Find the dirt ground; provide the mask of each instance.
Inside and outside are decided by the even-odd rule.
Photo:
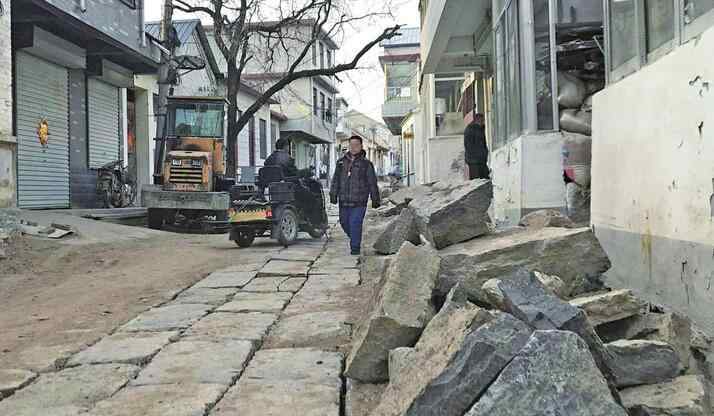
[[[279,246],[269,241],[256,241],[256,245],[248,249],[239,249],[224,235],[185,235],[169,233],[161,233],[149,238],[133,241],[117,241],[110,243],[72,244],[26,237],[19,239],[8,251],[8,258],[0,260],[0,362],[0,368],[26,368],[40,370],[50,367],[69,353],[93,342],[151,306],[172,298],[179,291],[199,280],[216,269],[243,262],[255,262]]]

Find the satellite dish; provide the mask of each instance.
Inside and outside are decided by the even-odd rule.
[[[204,59],[200,57],[196,56],[187,55],[175,56],[174,60],[178,69],[191,71],[204,69],[206,67],[206,63]]]

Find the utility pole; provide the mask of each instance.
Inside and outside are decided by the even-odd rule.
[[[166,144],[167,116],[168,98],[171,86],[171,69],[175,46],[172,21],[173,9],[173,0],[164,0],[161,24],[160,27],[160,40],[163,46],[168,52],[162,50],[158,81],[159,88],[157,122],[157,138],[162,139],[156,141],[155,151],[154,182],[156,184],[160,183],[162,167],[163,154]]]

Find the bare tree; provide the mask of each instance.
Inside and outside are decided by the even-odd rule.
[[[228,105],[227,158],[226,165],[227,173],[232,174],[236,172],[236,151],[238,134],[257,111],[277,93],[296,80],[318,76],[332,76],[355,69],[363,56],[380,42],[398,35],[400,24],[382,30],[373,40],[367,43],[348,61],[331,66],[314,68],[304,64],[312,49],[319,41],[343,31],[346,26],[372,17],[380,13],[372,13],[355,16],[350,12],[347,0],[285,0],[277,2],[269,0],[173,0],[173,8],[181,11],[207,15],[212,20],[215,40],[221,54],[227,63],[226,90]],[[238,98],[242,75],[248,63],[254,60],[262,62],[266,71],[271,73],[276,79],[253,104],[239,115]],[[275,53],[281,53],[288,58],[285,68],[274,71]],[[297,24],[310,26],[309,36],[297,36],[294,29]]]

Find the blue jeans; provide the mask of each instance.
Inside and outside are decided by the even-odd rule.
[[[350,207],[340,206],[340,210],[339,215],[341,227],[350,239],[350,247],[353,254],[359,253],[362,239],[362,230],[363,222],[367,207],[366,206],[356,207]]]

